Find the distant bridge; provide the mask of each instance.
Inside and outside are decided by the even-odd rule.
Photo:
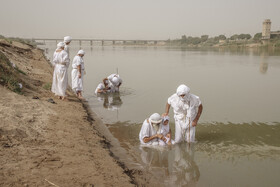
[[[123,44],[152,44],[156,45],[161,43],[165,44],[167,40],[132,40],[114,39],[72,39],[72,41],[78,41],[80,45],[85,41],[86,42],[90,42],[91,47],[93,44],[94,43],[101,43],[101,45],[104,45],[105,43],[109,43],[114,45],[118,43]],[[63,41],[63,38],[59,39],[41,38],[32,38],[32,40],[35,40],[37,42],[41,42],[45,43],[47,41],[56,41],[56,43]]]

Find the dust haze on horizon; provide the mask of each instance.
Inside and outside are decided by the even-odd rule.
[[[229,37],[235,34],[239,34],[243,33],[253,35],[262,31],[262,22],[266,19],[270,19],[272,23],[272,31],[280,30],[280,0],[214,0],[210,1],[204,0],[101,0],[84,0],[80,1],[70,0],[50,0],[46,1],[40,0],[0,0],[1,5],[0,18],[0,34],[9,37],[38,38],[62,38],[67,35],[77,38],[118,39],[155,39],[160,40],[181,38],[182,35],[193,36],[209,35],[211,37],[223,34]]]

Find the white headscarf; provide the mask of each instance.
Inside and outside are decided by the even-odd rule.
[[[71,42],[72,40],[73,39],[69,36],[65,36],[64,38],[64,42]]]
[[[59,49],[63,47],[65,47],[65,46],[64,42],[59,42],[57,45],[57,49]]]
[[[169,116],[165,116],[163,117],[163,121],[164,123],[167,119],[169,122]]]
[[[160,123],[162,121],[162,117],[157,113],[155,113],[151,115],[149,119],[150,122],[153,123]]]
[[[119,78],[117,77],[113,77],[112,82],[114,85],[119,85]]]
[[[190,94],[190,88],[183,84],[178,87],[176,92],[178,96],[184,95],[186,96],[182,99],[187,100],[189,100]]]
[[[79,55],[80,54],[85,55],[85,51],[83,50],[79,50],[77,54]]]

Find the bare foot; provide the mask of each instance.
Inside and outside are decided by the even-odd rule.
[[[80,96],[78,98],[82,100],[85,100],[84,97]]]
[[[65,101],[70,101],[66,98],[68,97],[62,97],[62,100]]]

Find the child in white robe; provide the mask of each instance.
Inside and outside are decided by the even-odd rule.
[[[168,116],[164,116],[162,122],[161,127],[159,133],[163,135],[164,136],[163,140],[161,139],[159,139],[159,145],[170,145],[172,144],[171,135],[171,130],[169,124],[169,118]]]

